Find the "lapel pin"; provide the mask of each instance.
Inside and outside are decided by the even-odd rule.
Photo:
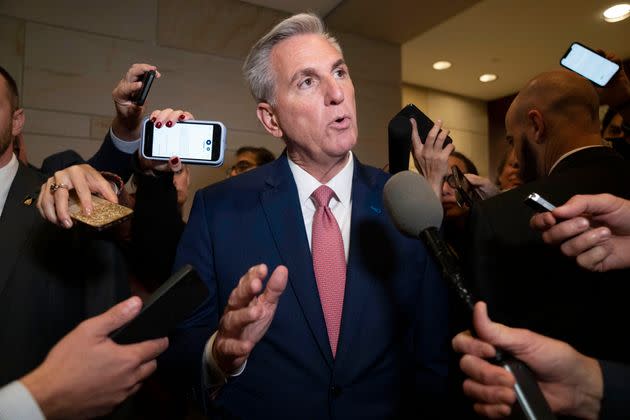
[[[24,200],[23,201],[23,205],[26,206],[31,206],[33,202],[33,198],[30,196],[26,196]]]

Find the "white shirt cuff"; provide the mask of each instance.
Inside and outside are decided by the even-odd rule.
[[[45,417],[39,406],[26,387],[18,380],[0,388],[0,420],[20,419],[23,420],[45,420]]]
[[[206,384],[210,388],[217,388],[222,386],[227,383],[227,377],[237,377],[243,373],[247,364],[247,359],[238,370],[233,373],[226,376],[219,367],[213,357],[212,352],[212,348],[218,332],[215,332],[208,341],[205,347],[203,358],[204,362],[203,362]]]
[[[115,147],[120,151],[127,154],[133,154],[140,148],[141,138],[134,140],[130,141],[126,141],[119,138],[115,135],[111,127],[110,126],[109,132],[110,136]]]

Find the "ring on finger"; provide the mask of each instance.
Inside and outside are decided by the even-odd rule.
[[[50,186],[50,192],[53,193],[62,188],[63,189],[69,190],[69,188],[66,184],[62,183],[55,183],[53,182]]]

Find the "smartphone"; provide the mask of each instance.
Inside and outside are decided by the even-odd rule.
[[[226,142],[226,128],[223,123],[212,121],[186,120],[178,122],[171,127],[155,128],[154,124],[147,116],[143,122],[141,151],[144,158],[152,160],[167,160],[174,156],[179,157],[183,163],[200,164],[214,166],[223,165]]]
[[[560,60],[561,65],[575,72],[588,79],[600,87],[604,87],[620,69],[619,65],[603,57],[596,52],[577,42],[573,42]]]
[[[90,215],[85,215],[82,210],[76,191],[72,190],[69,195],[69,213],[71,218],[75,221],[91,229],[101,231],[120,223],[126,220],[132,216],[133,210],[127,207],[114,203],[108,201],[96,195],[91,196],[92,200],[93,210]]]
[[[415,118],[418,128],[418,133],[423,144],[424,144],[429,132],[435,123],[412,103],[405,106],[394,118],[397,118],[400,124],[402,125],[404,119],[404,126],[409,128],[405,131],[408,132],[409,140],[411,137],[411,126],[408,119]],[[443,148],[453,141],[450,136],[447,136],[443,144]]]
[[[457,166],[453,165],[451,169],[453,182],[455,184],[450,186],[455,188],[456,201],[460,207],[467,206],[471,208],[474,202],[483,200],[483,197],[477,189],[477,188],[472,185]]]
[[[536,193],[530,193],[524,201],[526,205],[527,205],[535,211],[538,212],[548,212],[553,211],[556,207]]]
[[[155,70],[150,70],[152,71],[145,72],[142,79],[142,86],[135,96],[133,100],[134,103],[139,106],[143,106],[145,102],[152,84],[155,78],[156,74]]]
[[[118,344],[129,344],[167,336],[182,322],[204,303],[209,293],[206,286],[192,266],[185,265],[173,275],[152,294],[148,298],[144,303],[141,312],[127,324],[110,334],[110,338]]]

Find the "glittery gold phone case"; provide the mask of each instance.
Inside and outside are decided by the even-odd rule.
[[[133,210],[127,207],[114,203],[108,201],[95,195],[92,195],[93,211],[89,216],[83,213],[76,192],[72,191],[69,198],[69,212],[72,219],[97,230],[103,230],[121,222],[127,219],[133,214]]]

